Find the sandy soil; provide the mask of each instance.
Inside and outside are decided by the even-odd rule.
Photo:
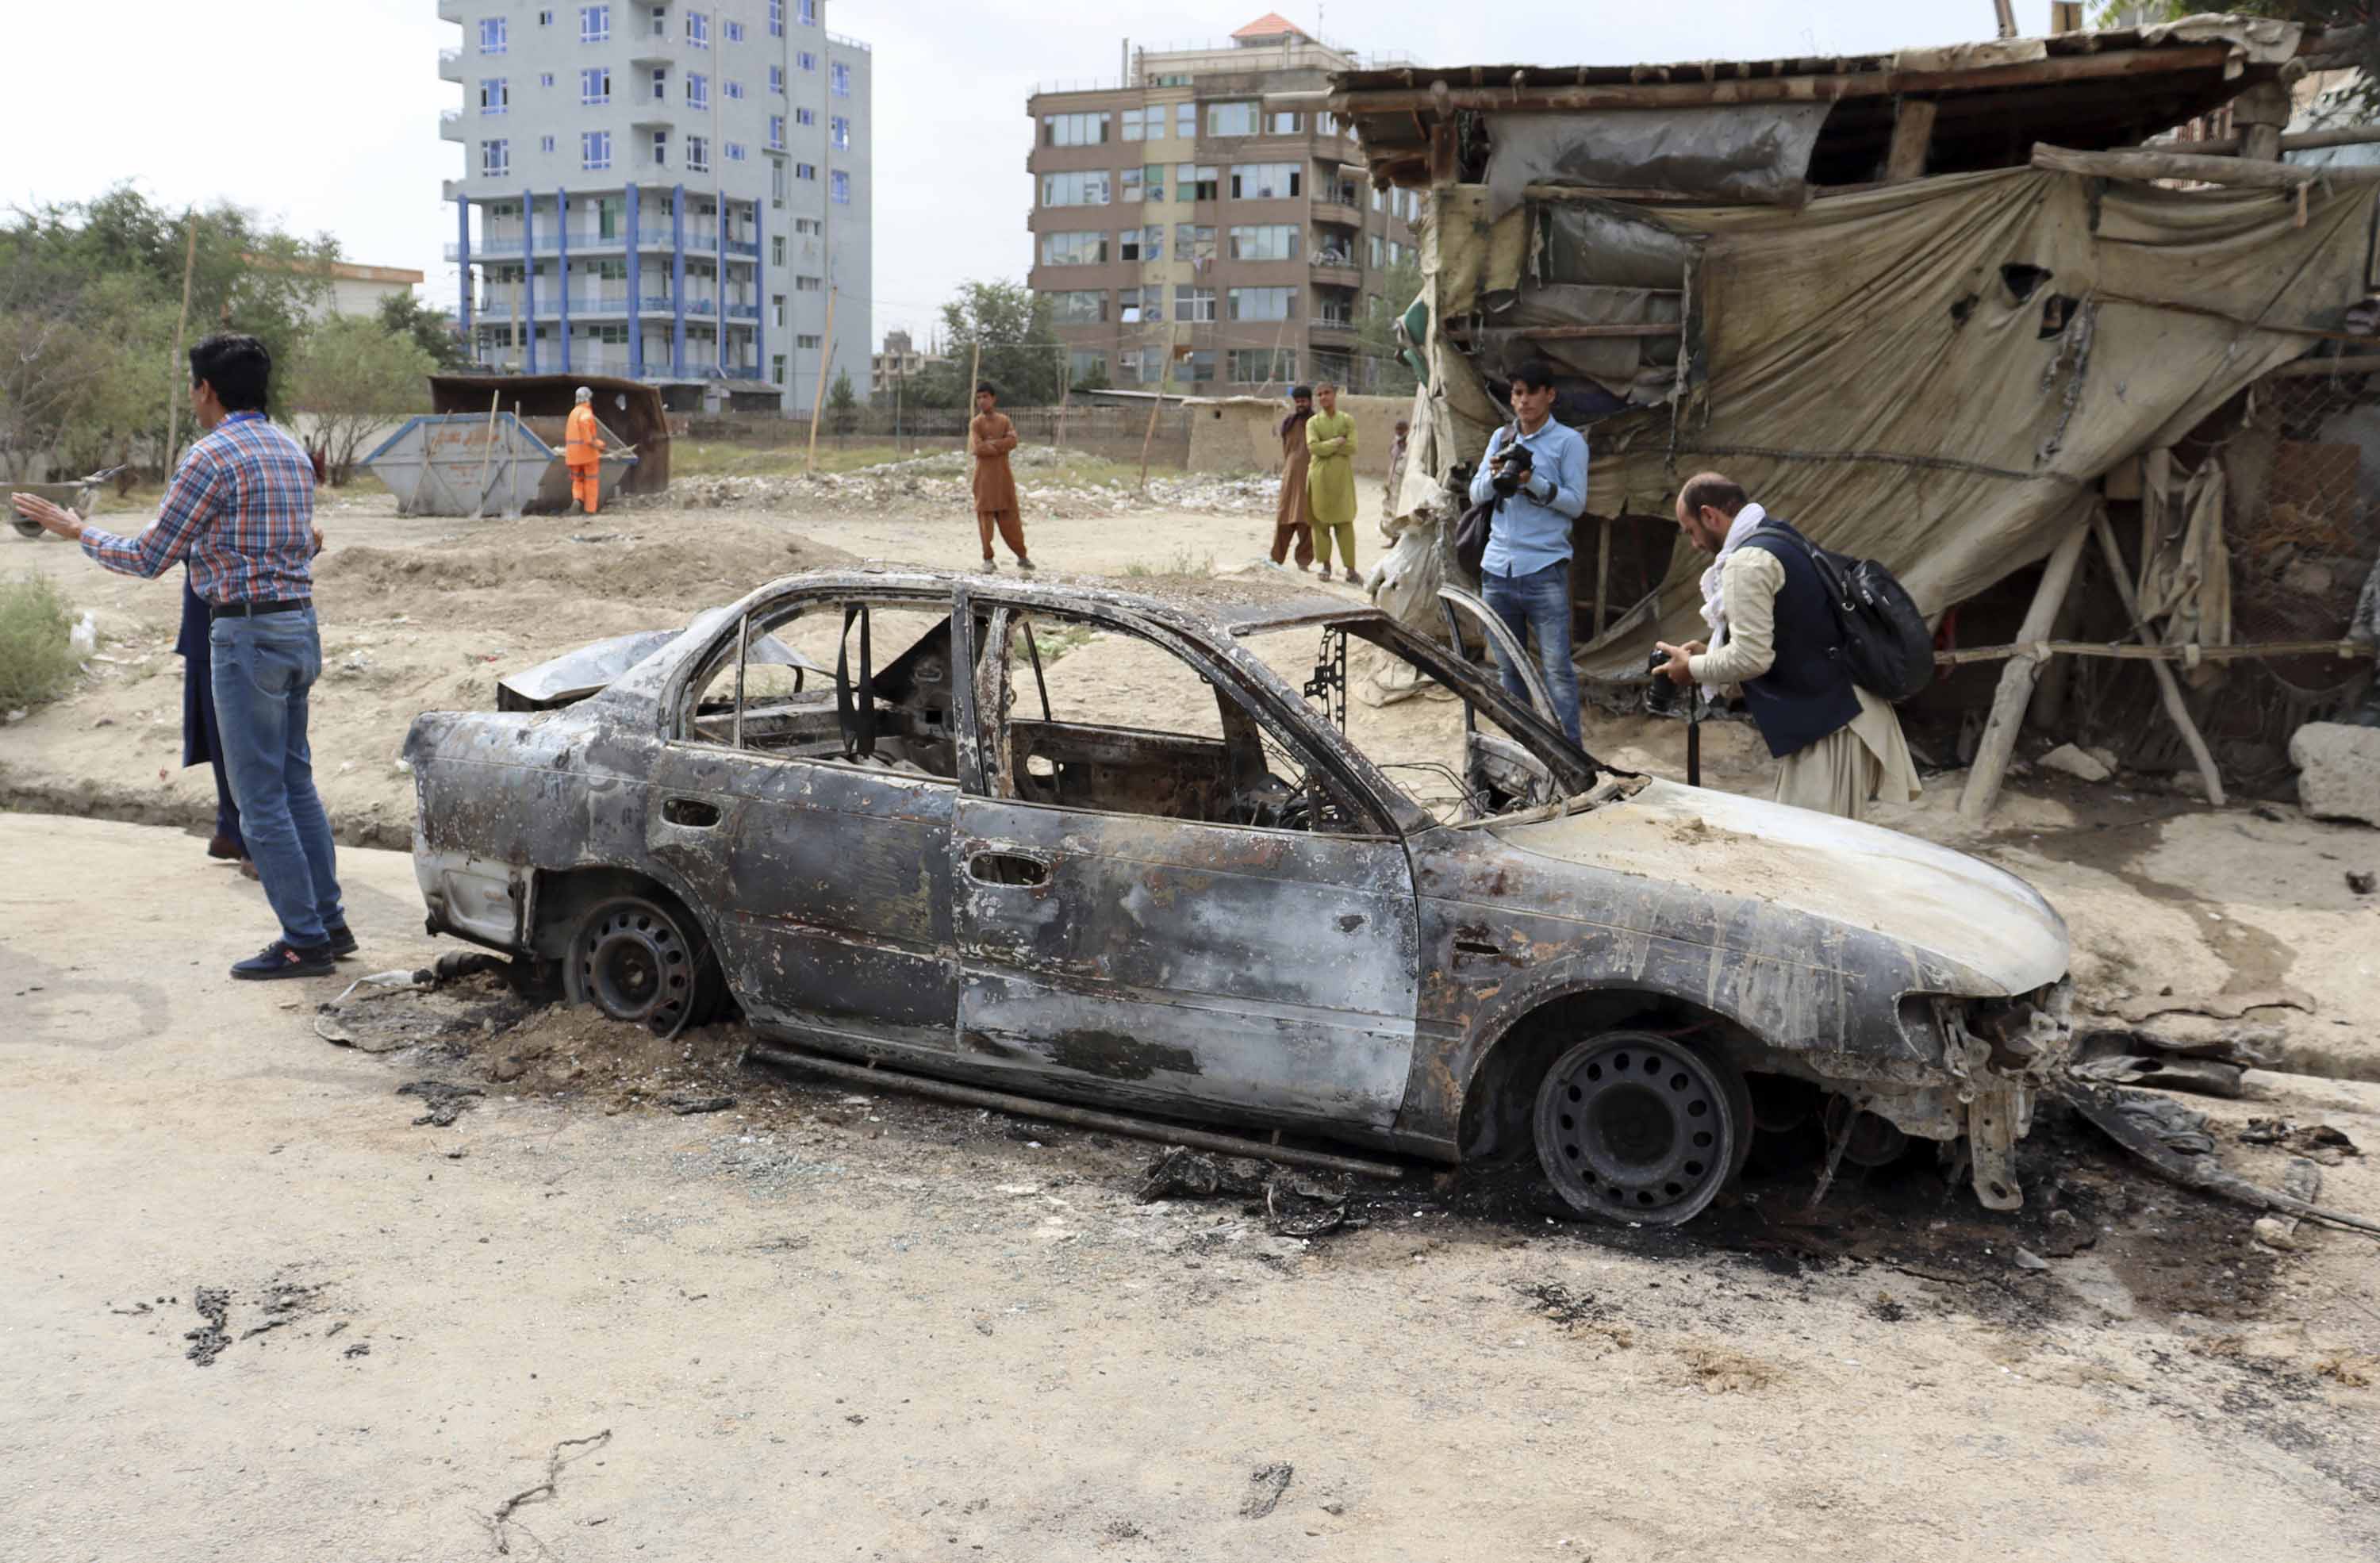
[[[155,827],[0,815],[6,918],[0,939],[0,1217],[10,1235],[0,1306],[11,1391],[0,1399],[0,1555],[16,1560],[801,1557],[1178,1559],[1382,1557],[1745,1558],[2380,1557],[2371,1242],[2308,1230],[2288,1254],[2249,1244],[2244,1214],[2148,1183],[2053,1121],[2026,1151],[2034,1209],[1989,1218],[1921,1172],[1853,1185],[1805,1218],[1806,1175],[1754,1176],[1742,1200],[1682,1235],[1548,1222],[1518,1176],[1356,1189],[1354,1225],[1312,1242],[1272,1237],[1241,1200],[1135,1202],[1146,1146],[734,1066],[736,1035],[712,1029],[667,1049],[577,1014],[532,1013],[484,985],[347,1007],[340,1018],[373,1054],[321,1040],[312,1009],[339,985],[221,982],[262,920],[256,889]],[[2283,1116],[2380,1145],[2380,1088],[2259,1073],[2255,1100],[2213,1108],[2227,1160],[2271,1181],[2284,1154],[2239,1142],[2248,1116]],[[399,854],[343,854],[367,971],[426,961],[409,863]],[[2326,1200],[2380,1207],[2380,1173],[2370,1157],[2325,1169]],[[481,1091],[449,1127],[426,1123],[421,1081]],[[729,1110],[679,1117],[665,1102],[724,1093]]]
[[[685,484],[700,509],[636,501],[598,516],[482,522],[398,518],[388,497],[328,501],[322,515],[331,549],[319,569],[327,672],[312,704],[316,769],[343,842],[401,848],[411,839],[411,779],[395,762],[416,711],[491,704],[497,676],[605,635],[675,623],[777,574],[855,557],[964,567],[978,556],[974,526],[941,481],[849,476],[820,486],[783,479],[747,484],[741,510],[731,479]],[[2380,870],[2380,831],[2310,820],[2285,805],[2241,805],[2217,811],[2155,784],[2087,785],[2049,774],[2018,776],[1985,830],[1968,829],[1955,816],[1960,773],[1929,777],[1924,799],[1883,821],[1991,858],[2034,880],[2064,914],[2076,939],[2075,972],[2085,1001],[2108,1011],[2171,1003],[2154,1025],[2176,1036],[2243,1033],[2279,1067],[2380,1081],[2380,900],[2350,891],[2345,872]],[[190,827],[212,817],[209,773],[179,770],[180,666],[171,650],[178,607],[172,579],[149,584],[104,575],[64,545],[0,540],[0,568],[47,571],[97,615],[105,641],[77,694],[0,732],[0,806]],[[1135,508],[1111,491],[1037,491],[1026,476],[1029,542],[1045,569],[1090,575],[1229,573],[1263,565],[1270,513]],[[1198,708],[1166,659],[1106,636],[1068,651],[1059,674],[1088,707],[1116,714]],[[1350,732],[1377,759],[1450,762],[1459,753],[1460,709],[1446,699],[1366,704],[1359,649]],[[1590,716],[1588,747],[1622,765],[1683,778],[1683,730],[1675,723]],[[1746,726],[1706,730],[1706,781],[1719,787],[1765,793],[1774,771]],[[1310,672],[1314,642],[1305,631],[1256,646],[1295,684]],[[1378,559],[1375,484],[1360,486],[1366,563]],[[1418,796],[1447,790],[1426,771],[1397,772]],[[2233,1016],[2195,1016],[2190,1007],[2221,994]],[[2240,1010],[2240,997],[2289,1000]],[[1225,487],[1215,503],[1250,503]]]

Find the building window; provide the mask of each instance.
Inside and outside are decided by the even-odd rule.
[[[1117,200],[1123,203],[1137,203],[1145,199],[1146,180],[1144,168],[1129,167],[1121,172]]]
[[[797,349],[817,350],[822,346],[821,335],[811,333],[798,333],[795,340]]]
[[[808,51],[798,51],[796,56],[796,64],[801,70],[814,72],[817,67],[816,55]]]
[[[785,148],[785,120],[783,115],[770,115],[768,122],[768,145],[771,150],[781,151]]]
[[[655,129],[652,133],[651,151],[652,162],[657,166],[666,166],[669,132],[665,129]]]
[[[727,162],[739,163],[747,161],[747,148],[743,143],[733,141],[723,142],[723,148]]]
[[[769,67],[769,86],[771,92],[778,95],[784,94],[784,78],[783,67],[773,65]]]
[[[1185,355],[1182,362],[1181,380],[1190,383],[1208,383],[1214,382],[1216,368],[1216,355],[1213,349],[1196,349]]]
[[[786,358],[784,355],[779,354],[771,357],[771,383],[783,387],[786,382]]]
[[[1042,145],[1062,147],[1103,144],[1108,140],[1111,116],[1105,113],[1077,113],[1042,116]]]
[[[808,107],[796,107],[795,114],[795,121],[797,125],[805,127],[814,127],[816,122],[815,111]]]
[[[483,55],[500,55],[507,52],[507,18],[497,17],[482,18],[480,24],[480,52]]]
[[[706,172],[709,168],[709,143],[707,138],[689,135],[686,139],[685,167],[691,172]]]
[[[509,172],[509,142],[504,139],[491,139],[480,142],[482,176],[492,177],[504,176]]]
[[[1163,236],[1165,231],[1162,224],[1151,224],[1145,227],[1123,230],[1119,236],[1119,260],[1125,262],[1151,262],[1162,260],[1164,249]]]
[[[540,150],[541,153],[551,154],[556,151],[556,139],[554,136],[547,135],[540,138]]]
[[[1382,248],[1383,241],[1380,236],[1377,235],[1368,236],[1369,262],[1373,269],[1379,269],[1382,264]]]
[[[850,204],[851,196],[849,174],[839,170],[831,172],[830,178],[830,198],[836,204]]]
[[[1042,176],[1041,204],[1046,207],[1062,207],[1109,204],[1111,200],[1111,175],[1103,170],[1048,174]]]
[[[581,42],[590,43],[609,42],[611,32],[611,7],[607,3],[581,6],[579,14]]]
[[[1382,210],[1383,204],[1383,193],[1377,186],[1370,190],[1370,202],[1371,210],[1377,212]]]
[[[1120,139],[1128,142],[1138,142],[1146,139],[1148,127],[1146,120],[1152,115],[1156,131],[1161,135],[1163,124],[1163,109],[1131,108],[1121,112]]]
[[[480,81],[479,105],[480,113],[484,115],[499,115],[507,113],[509,98],[507,79],[487,79]]]
[[[823,234],[824,226],[822,220],[807,218],[795,218],[793,229],[796,235],[819,236]]]
[[[1196,201],[1212,200],[1218,199],[1220,179],[1218,166],[1183,164],[1176,166],[1174,176],[1177,199]]]
[[[730,79],[723,82],[724,96],[731,101],[741,101],[746,96],[741,81]]]
[[[797,0],[796,8],[797,18],[803,26],[817,26],[816,0]]]
[[[538,21],[540,26],[552,26],[555,13],[550,9],[540,9],[538,14]]]
[[[591,105],[609,103],[611,95],[611,76],[608,67],[600,67],[582,69],[582,103]]]
[[[848,117],[837,115],[830,118],[830,145],[835,150],[849,150],[851,143],[851,123]]]
[[[1212,288],[1201,288],[1187,285],[1176,285],[1174,291],[1174,320],[1186,323],[1214,322],[1216,317],[1216,294]]]
[[[1191,262],[1196,270],[1205,270],[1212,266],[1216,257],[1216,230],[1212,226],[1180,224],[1175,225],[1175,259]]]
[[[610,132],[603,130],[582,132],[582,163],[584,168],[590,171],[607,169],[611,166],[612,150]]]
[[[725,41],[729,43],[739,43],[744,41],[743,25],[737,21],[730,20],[723,23]]]
[[[1109,236],[1104,232],[1071,232],[1042,235],[1041,260],[1044,265],[1099,264],[1108,260]]]
[[[1302,194],[1302,168],[1297,163],[1232,165],[1231,172],[1230,188],[1232,199],[1294,199]]]
[[[1315,127],[1317,135],[1326,137],[1334,136],[1340,133],[1340,125],[1336,115],[1329,112],[1318,111]]]
[[[784,206],[789,190],[788,167],[782,158],[771,158],[771,205],[775,208],[781,209]]]
[[[1295,111],[1280,111],[1268,114],[1264,120],[1264,133],[1269,135],[1297,135],[1302,127],[1302,115]]]
[[[686,17],[686,39],[690,47],[708,48],[710,42],[710,18],[707,13],[698,10],[690,10]]]
[[[771,308],[771,323],[772,328],[781,329],[785,325],[785,298],[783,295],[772,295]]]
[[[551,89],[555,85],[555,78],[553,73],[540,73],[540,88]]]
[[[653,101],[664,101],[666,97],[667,73],[666,67],[655,67],[651,70],[650,88],[650,95]]]
[[[850,72],[848,64],[834,62],[830,64],[830,90],[832,95],[839,97],[848,97],[850,93]]]
[[[780,235],[772,236],[771,260],[771,266],[780,268],[783,267],[786,261],[785,237]]]
[[[815,181],[817,177],[817,170],[816,165],[805,163],[795,163],[794,167],[795,178],[804,181]]]
[[[1117,295],[1119,322],[1128,324],[1161,322],[1165,320],[1163,286],[1151,286],[1145,289],[1120,289]]]
[[[1106,359],[1104,354],[1095,351],[1075,350],[1069,354],[1070,384],[1078,386],[1104,382],[1106,375]]]
[[[1297,289],[1291,287],[1235,287],[1229,290],[1228,318],[1232,321],[1281,321],[1290,319]]]
[[[709,84],[707,76],[698,73],[688,73],[685,79],[685,95],[688,106],[695,108],[703,108],[709,105]]]
[[[1086,324],[1105,323],[1108,319],[1109,294],[1104,290],[1057,291],[1046,296],[1050,298],[1053,322],[1057,324]]]
[[[1196,103],[1188,100],[1175,103],[1175,134],[1177,138],[1186,139],[1196,138],[1197,116]]]
[[[1288,260],[1298,259],[1300,229],[1292,224],[1235,225],[1228,230],[1228,256],[1233,260]]]
[[[822,290],[822,280],[817,276],[797,276],[795,280],[795,288],[797,292],[819,292]]]
[[[1207,134],[1210,137],[1245,137],[1257,133],[1260,105],[1255,101],[1212,102],[1207,105]]]
[[[1227,360],[1228,378],[1232,382],[1259,384],[1269,381],[1287,382],[1296,379],[1296,353],[1291,348],[1239,348],[1228,350]]]
[[[767,12],[767,24],[770,36],[780,37],[783,36],[784,21],[784,12],[783,0],[768,0]]]

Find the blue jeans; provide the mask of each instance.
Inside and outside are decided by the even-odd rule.
[[[310,608],[287,612],[213,621],[209,633],[214,703],[223,753],[249,854],[288,944],[311,948],[326,942],[326,927],[345,922],[330,827],[313,782],[307,733],[309,690],[321,672],[321,648],[314,613]]]
[[[1572,661],[1572,631],[1568,563],[1566,560],[1518,576],[1483,575],[1483,600],[1524,648],[1534,631],[1544,680],[1560,726],[1574,744],[1581,739],[1581,716],[1578,680]],[[1519,672],[1496,649],[1504,688],[1525,709],[1532,701]]]

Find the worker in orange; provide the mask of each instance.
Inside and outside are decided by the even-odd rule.
[[[565,462],[571,473],[573,496],[588,515],[597,515],[600,507],[601,463],[604,445],[597,419],[591,408],[592,389],[582,386],[576,391],[576,405],[568,416],[565,430]]]
[[[982,552],[982,570],[997,571],[993,544],[995,530],[1014,555],[1020,569],[1030,573],[1036,568],[1026,551],[1014,477],[1008,456],[1019,442],[1012,419],[997,411],[998,393],[990,382],[978,383],[975,398],[977,412],[969,426],[969,447],[977,462],[972,484]]]

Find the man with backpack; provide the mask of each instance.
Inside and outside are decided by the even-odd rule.
[[[1780,767],[1775,800],[1855,819],[1864,818],[1869,801],[1909,802],[1921,791],[1915,769],[1892,706],[1854,681],[1841,625],[1815,551],[1799,533],[1750,501],[1741,486],[1718,473],[1691,478],[1677,498],[1677,522],[1689,541],[1716,559],[1703,576],[1704,617],[1713,629],[1709,643],[1658,644],[1669,660],[1658,672],[1683,686],[1699,681],[1712,695],[1724,685],[1740,685],[1755,724]]]

